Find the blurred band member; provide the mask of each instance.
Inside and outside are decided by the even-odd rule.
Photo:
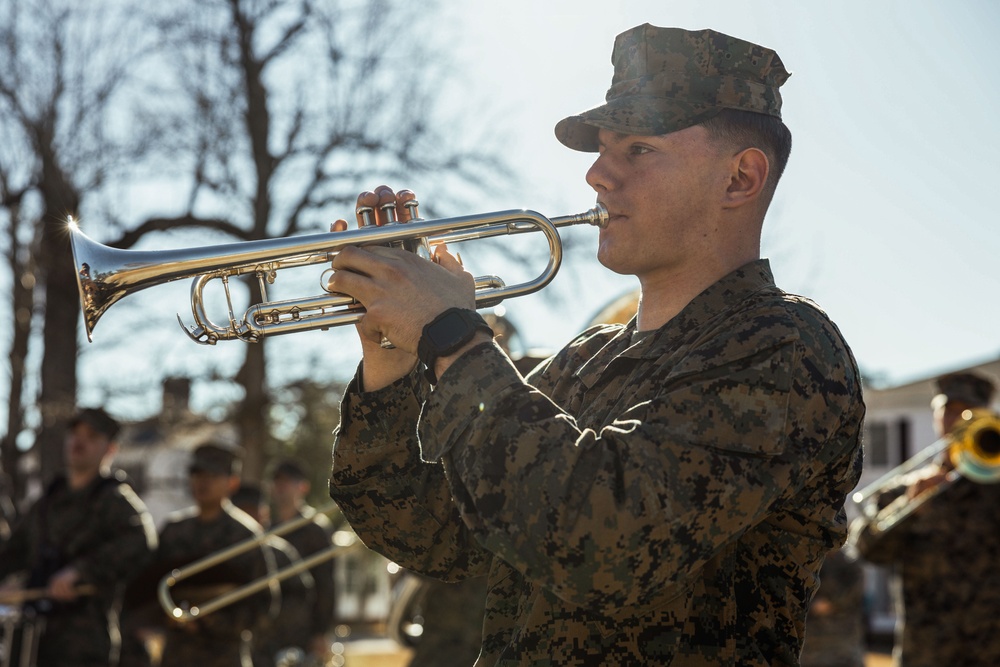
[[[43,592],[43,596],[27,604],[26,613],[38,616],[44,628],[36,659],[39,667],[97,667],[111,664],[117,652],[118,625],[117,614],[123,587],[146,564],[156,543],[156,531],[147,509],[120,473],[113,475],[108,470],[117,448],[118,422],[100,408],[86,408],[69,421],[65,442],[66,473],[57,477],[15,527],[10,539],[0,550],[0,581],[12,574],[28,571],[27,588]],[[7,593],[21,587],[8,585],[2,588]]]
[[[895,576],[893,593],[896,616],[894,665],[904,667],[965,667],[1000,664],[1000,577],[996,576],[1000,553],[1000,484],[978,483],[957,474],[948,456],[942,456],[914,472],[903,489],[886,489],[886,495],[901,494],[872,517],[861,516],[851,525],[851,541],[865,560],[890,567]],[[966,410],[989,407],[996,389],[991,380],[977,373],[963,372],[942,376],[936,381],[938,392],[930,403],[938,436],[952,434]],[[914,502],[921,502],[918,509],[882,530],[878,523]],[[942,491],[924,500],[921,495],[937,490]],[[938,487],[952,479],[953,485]]]

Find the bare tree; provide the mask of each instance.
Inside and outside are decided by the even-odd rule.
[[[43,478],[62,468],[62,423],[76,406],[77,325],[79,309],[75,278],[65,227],[66,217],[79,215],[85,196],[103,184],[112,166],[124,159],[123,149],[109,131],[111,109],[126,69],[144,44],[144,33],[125,1],[100,6],[66,0],[9,0],[0,5],[0,122],[4,127],[5,152],[0,159],[0,173],[4,174],[3,222],[8,225],[8,259],[14,270],[15,323],[12,353],[12,388],[9,398],[7,442],[19,431],[23,369],[15,368],[26,353],[29,325],[18,319],[17,313],[34,310],[24,300],[44,300],[40,377],[37,402],[38,434],[36,440]],[[33,225],[37,241],[30,258],[24,258],[20,227],[25,224]],[[30,294],[22,290],[26,276],[36,276],[39,289]],[[33,262],[38,272],[25,273],[26,267]]]
[[[7,164],[0,160],[0,213],[6,218],[7,230],[5,256],[10,272],[11,281],[9,319],[11,331],[7,417],[7,430],[0,443],[0,475],[6,474],[14,487],[6,491],[18,499],[23,493],[23,480],[15,474],[20,456],[17,447],[17,438],[24,425],[23,391],[25,383],[27,358],[33,311],[34,285],[35,280],[30,236],[31,230],[27,230],[21,212],[22,202],[30,190],[30,182],[17,182],[28,176],[28,169],[19,174],[13,165]],[[13,149],[17,142],[7,141],[0,135],[0,141]]]
[[[7,177],[2,222],[17,239],[38,238],[28,259],[37,264],[33,311],[39,313],[41,354],[37,408],[28,412],[39,429],[36,441],[45,477],[61,467],[61,424],[76,404],[79,306],[64,221],[83,212],[86,230],[103,223],[108,244],[128,249],[153,232],[182,229],[211,230],[244,241],[324,230],[330,221],[352,210],[357,192],[381,182],[413,182],[422,175],[439,187],[426,190],[441,211],[508,177],[495,137],[468,134],[454,118],[469,117],[467,107],[446,118],[436,102],[451,83],[448,58],[432,52],[421,35],[434,28],[435,10],[430,4],[383,0],[187,0],[157,4],[123,1],[77,3],[72,0],[10,0],[0,5],[0,121],[24,159],[14,164],[12,150],[0,155],[0,171]],[[258,476],[267,444],[271,403],[264,344],[248,345],[236,379],[243,392],[234,416],[249,454],[247,474]],[[122,195],[155,181],[185,193],[177,199],[156,201],[139,211],[119,203]],[[11,392],[9,414],[32,402]],[[35,226],[37,235],[14,231],[17,219]],[[8,419],[8,441],[15,436],[17,416]],[[7,262],[23,257],[24,245]]]
[[[149,232],[186,227],[212,229],[246,241],[325,230],[330,221],[353,209],[356,192],[385,180],[434,173],[443,181],[477,186],[506,171],[484,141],[458,133],[458,124],[442,116],[434,103],[446,81],[446,60],[427,50],[419,37],[435,13],[429,4],[370,0],[346,3],[329,0],[191,0],[174,3],[155,23],[169,44],[143,99],[158,100],[155,116],[163,167],[186,188],[184,208],[164,216],[161,209],[138,223],[116,220],[122,232],[112,244],[127,248]],[[244,360],[235,380],[243,387],[243,398],[234,415],[248,453],[246,472],[251,478],[260,474],[269,436],[268,419],[272,401],[268,388],[264,342],[246,346]],[[251,302],[260,300],[257,284],[250,282]]]

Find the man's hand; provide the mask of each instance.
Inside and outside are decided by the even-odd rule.
[[[906,493],[907,498],[912,501],[925,493],[930,491],[939,485],[953,478],[958,473],[945,467],[937,465],[929,466],[915,479],[907,486]]]
[[[79,577],[78,571],[73,566],[67,566],[58,571],[51,577],[48,587],[48,594],[52,599],[60,601],[71,601],[76,599],[77,595],[76,587]]]
[[[809,614],[816,616],[827,616],[831,614],[833,610],[833,606],[828,598],[820,596],[815,596],[812,601],[809,610]]]
[[[24,589],[23,582],[11,576],[0,584],[0,596],[12,595],[23,592]]]
[[[357,324],[364,354],[363,375],[365,391],[372,391],[387,385],[410,372],[416,363],[416,351],[424,326],[440,313],[451,306],[475,309],[475,278],[463,268],[459,260],[442,245],[434,249],[430,262],[406,250],[379,246],[343,248],[332,261],[333,274],[327,286],[331,291],[350,295],[365,307],[366,312]],[[363,207],[373,207],[375,224],[385,224],[386,215],[382,207],[394,204],[398,219],[404,223],[410,221],[410,214],[404,203],[413,199],[413,193],[406,190],[395,193],[386,186],[380,186],[375,193],[363,193],[358,197],[359,226],[365,223],[360,212]],[[333,231],[346,230],[346,221],[340,220],[333,224]],[[385,349],[382,341],[389,341],[396,349]]]

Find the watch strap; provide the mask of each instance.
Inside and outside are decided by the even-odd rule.
[[[451,354],[459,349],[475,336],[478,331],[486,331],[492,336],[494,332],[484,318],[474,310],[454,307],[445,310],[424,326],[418,346],[417,355],[425,368],[424,374],[430,384],[435,385],[438,379],[435,372],[437,358]],[[455,317],[459,318],[464,328],[451,343],[443,347],[434,344],[434,337],[430,334],[435,326],[439,326],[443,320]]]

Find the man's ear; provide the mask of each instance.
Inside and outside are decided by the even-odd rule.
[[[757,201],[765,188],[769,171],[769,162],[765,153],[757,148],[751,147],[745,149],[733,156],[731,162],[732,168],[729,185],[726,191],[723,204],[725,208],[735,208]]]

